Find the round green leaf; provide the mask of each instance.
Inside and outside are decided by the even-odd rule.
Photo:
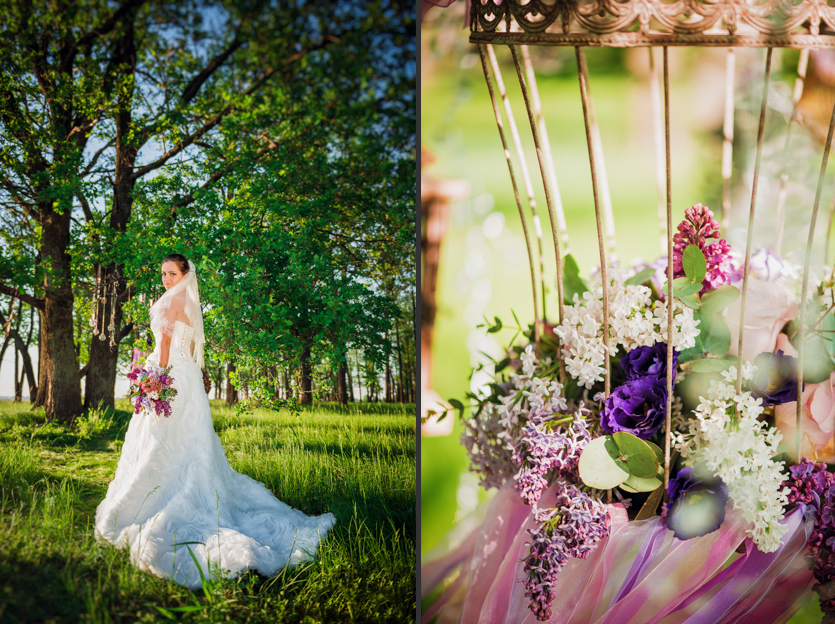
[[[689,244],[685,249],[682,255],[682,266],[685,273],[693,282],[702,282],[706,274],[706,261],[703,253],[697,245]]]
[[[651,478],[655,476],[658,470],[658,461],[655,453],[651,447],[644,441],[630,433],[626,432],[615,432],[612,437],[620,452],[620,458],[626,462],[630,474],[642,478]]]
[[[603,436],[594,439],[584,448],[579,461],[579,471],[581,479],[585,485],[599,489],[608,489],[618,486],[630,476],[629,472],[620,467],[615,461],[619,454],[619,449],[611,437]]]
[[[663,484],[662,480],[657,477],[647,478],[641,478],[631,474],[628,479],[618,486],[625,491],[632,493],[643,492],[650,492],[655,490]]]
[[[685,368],[689,371],[702,373],[717,372],[723,371],[729,369],[735,362],[729,359],[699,359],[686,364]]]
[[[716,314],[732,304],[739,296],[740,292],[736,287],[729,285],[723,285],[711,291],[706,292],[701,298],[701,312],[704,314]]]

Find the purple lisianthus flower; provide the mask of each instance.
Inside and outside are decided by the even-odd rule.
[[[666,522],[668,529],[672,530],[677,538],[683,540],[705,535],[719,528],[725,517],[725,507],[728,500],[728,487],[720,478],[706,476],[690,467],[680,469],[675,478],[670,479],[668,487],[669,502],[667,506]]]
[[[667,394],[665,384],[652,377],[640,377],[629,381],[615,389],[606,401],[601,414],[601,428],[609,434],[621,431],[625,431],[645,440],[656,434],[665,422]]]
[[[781,349],[774,353],[760,353],[754,360],[754,364],[757,368],[757,372],[752,382],[752,397],[761,399],[764,406],[780,405],[797,399],[797,359],[791,356],[785,355]]]
[[[667,344],[658,340],[653,346],[641,346],[634,349],[621,358],[620,363],[628,381],[641,377],[651,377],[666,381]],[[678,359],[678,351],[673,348],[673,379],[675,379],[675,371]]]

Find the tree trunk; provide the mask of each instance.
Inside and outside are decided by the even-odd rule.
[[[222,398],[221,393],[222,389],[223,371],[222,366],[220,366],[216,369],[215,378],[215,399],[217,400]]]
[[[399,321],[396,321],[395,324],[398,370],[400,386],[405,390],[403,375],[403,364],[401,335]],[[400,402],[406,402],[408,391],[401,393]]]
[[[63,423],[69,423],[82,409],[79,369],[74,342],[73,310],[74,302],[70,272],[71,259],[69,254],[71,205],[64,205],[61,215],[50,201],[40,203],[41,227],[40,253],[47,270],[44,280],[45,302],[42,318],[42,336],[45,340],[41,353],[41,367],[45,369],[45,380],[41,381],[40,388],[45,389],[43,402],[48,418],[54,418]]]
[[[19,350],[16,343],[14,354],[14,402],[22,402],[22,378],[20,374],[19,359]]]
[[[305,404],[311,404],[313,400],[312,393],[313,389],[311,363],[311,350],[309,345],[305,345],[301,358],[301,374],[300,403]]]
[[[226,394],[226,406],[232,406],[238,402],[238,393],[231,381],[230,373],[235,372],[236,370],[236,365],[232,362],[227,363],[227,379],[225,396]]]
[[[360,366],[359,351],[356,355],[357,369],[358,393],[358,400],[362,403],[362,395],[363,385],[362,372]]]
[[[346,359],[345,366],[347,377],[347,381],[348,393],[350,402],[355,402],[355,397],[354,392],[353,381],[351,373],[352,366],[350,365],[350,361]]]
[[[32,409],[44,406],[45,404],[46,390],[48,382],[47,375],[47,367],[45,364],[44,348],[46,340],[43,329],[43,312],[39,310],[39,330],[38,353],[38,392],[33,402]]]
[[[85,408],[93,408],[101,405],[105,407],[115,407],[115,388],[122,319],[122,307],[118,300],[119,294],[124,291],[125,281],[116,278],[117,267],[111,264],[108,268],[101,267],[105,303],[97,302],[98,313],[97,318],[99,333],[91,338],[89,365],[85,383]]]
[[[344,405],[348,403],[348,390],[347,365],[346,360],[338,363],[337,372],[337,394],[336,398],[338,402]]]

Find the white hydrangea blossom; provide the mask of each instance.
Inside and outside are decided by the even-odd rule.
[[[624,285],[625,272],[615,270],[608,276],[610,283],[608,290],[609,306],[609,355],[615,355],[620,344],[628,352],[640,346],[651,346],[660,341],[667,342],[667,302],[652,302],[650,289],[642,285]],[[603,315],[602,284],[597,284],[592,292],[585,292],[581,301],[575,294],[574,304],[565,307],[563,321],[555,330],[563,345],[562,353],[568,373],[578,380],[579,385],[589,388],[595,383],[603,380],[605,369],[605,348],[603,342]],[[673,346],[679,350],[693,347],[699,334],[698,321],[694,319],[692,310],[676,300],[674,304],[674,317]]]
[[[783,486],[782,462],[775,462],[771,459],[777,454],[781,433],[758,419],[763,411],[760,399],[754,399],[749,391],[736,396],[734,382],[737,372],[735,366],[722,373],[725,381],[712,382],[708,399],[702,398],[686,433],[673,433],[673,441],[688,466],[703,465],[724,481],[734,506],[752,526],[746,531],[762,552],[774,552],[787,528],[778,521],[783,518],[788,492]],[[756,370],[749,362],[743,365],[743,378],[751,379]],[[738,406],[738,418],[734,418],[734,403]]]

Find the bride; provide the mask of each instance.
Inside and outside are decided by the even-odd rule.
[[[270,577],[286,566],[310,559],[336,519],[331,513],[312,518],[278,500],[263,484],[233,470],[215,431],[201,373],[205,340],[195,266],[180,254],[167,255],[162,264],[162,278],[166,291],[149,312],[156,346],[146,364],[172,367],[170,374],[178,394],[171,400],[171,416],[159,418],[143,411],[134,415],[130,422],[115,476],[96,512],[96,536],[130,550],[131,561],[141,569],[193,589],[202,586],[195,558],[206,578],[221,576],[231,578],[250,568]]]

